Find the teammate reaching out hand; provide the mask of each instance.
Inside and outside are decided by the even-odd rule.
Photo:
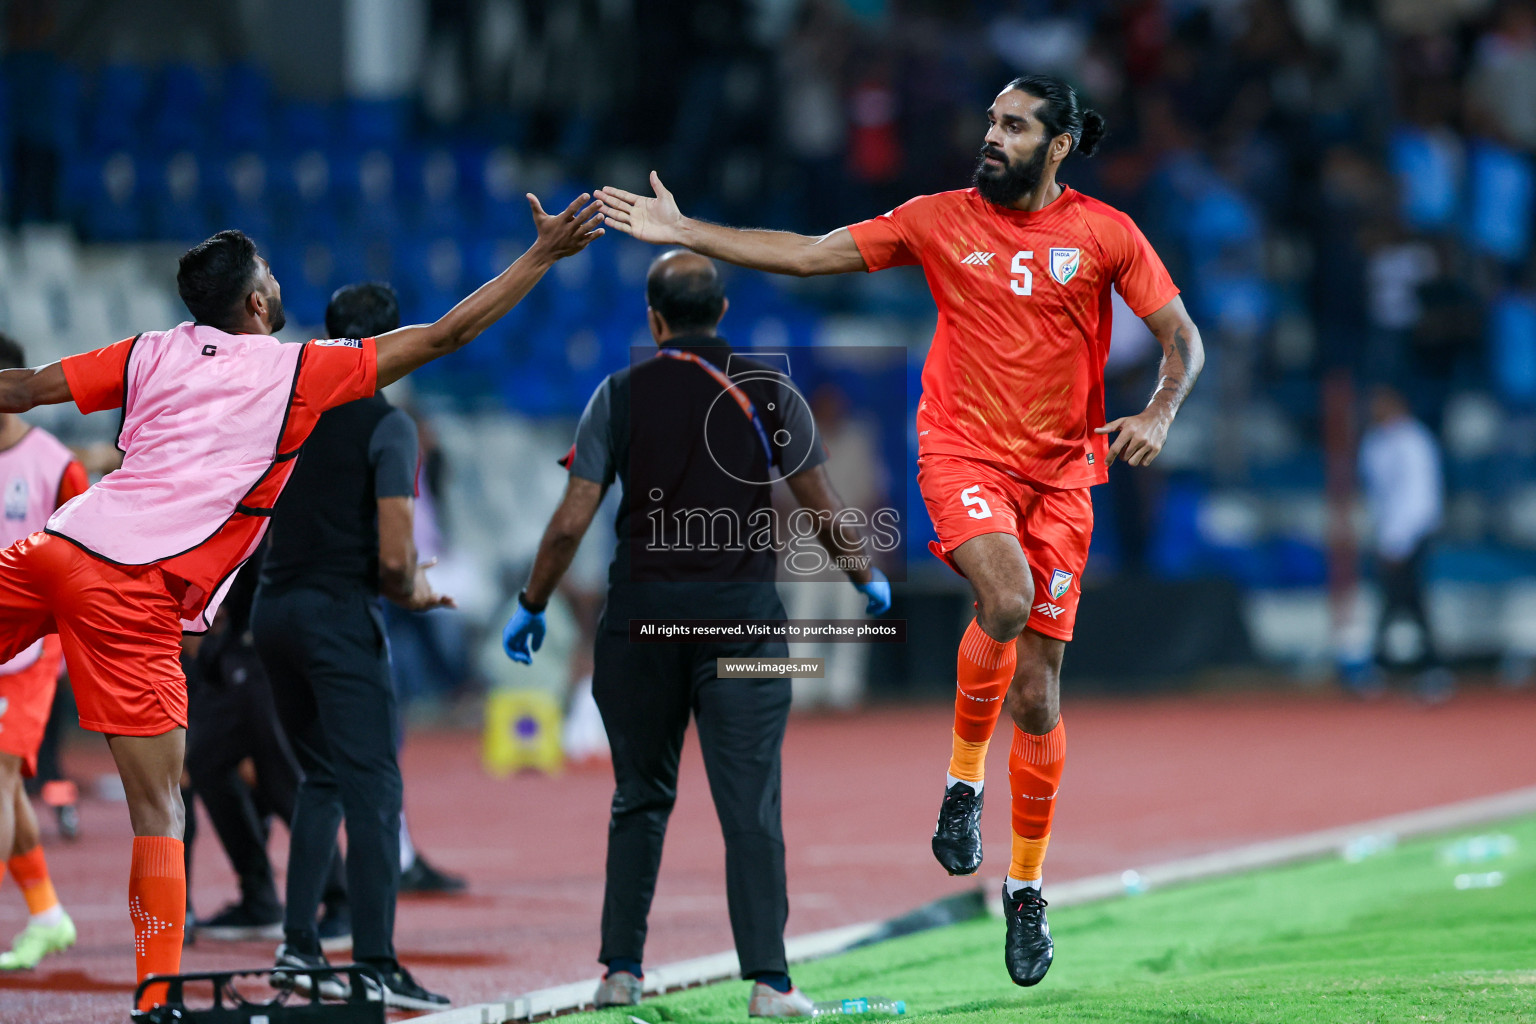
[[[1059,710],[1059,671],[1066,642],[1070,641],[1093,524],[1088,487],[1105,481],[1110,463],[1146,466],[1161,453],[1171,422],[1204,364],[1201,339],[1161,261],[1130,217],[1055,180],[1059,166],[1073,151],[1091,156],[1105,129],[1100,115],[1080,109],[1074,90],[1054,77],[1032,75],[1007,84],[989,111],[973,188],[918,197],[881,216],[818,236],[726,227],[688,218],[654,172],[650,197],[607,186],[596,193],[610,224],[643,241],[680,246],[752,269],[803,276],[922,265],[941,316],[924,370],[918,413],[918,481],[939,539],[933,552],[970,580],[978,611],[960,643],[951,762],[932,849],[950,874],[972,874],[981,864],[980,818],[985,751],[1005,703],[1015,724],[1009,758],[1014,840],[1003,900],[1008,924],[1004,958],[1015,983],[1032,986],[1043,978],[1054,954],[1039,886],[1066,746]],[[1112,286],[1144,320],[1164,348],[1158,383],[1144,411],[1104,423],[1103,369],[1110,342]]]
[[[552,216],[528,195],[538,237],[517,261],[431,324],[405,327],[374,338],[324,340],[287,346],[270,337],[285,325],[279,285],[248,236],[223,230],[181,256],[177,289],[195,319],[38,368],[0,370],[0,414],[73,401],[83,413],[121,408],[123,466],[52,513],[45,528],[0,551],[0,663],[8,662],[50,632],[58,632],[84,729],[105,733],[124,785],[134,837],[129,892],[138,978],[179,970],[185,912],[181,797],[187,694],[179,661],[182,633],[205,631],[237,570],[260,541],[301,445],[325,410],[363,396],[468,343],[520,301],[559,259],[575,254],[603,233],[600,206],[584,195]],[[11,849],[9,816],[0,812],[0,850]],[[163,986],[148,986],[143,1008],[156,1002]]]

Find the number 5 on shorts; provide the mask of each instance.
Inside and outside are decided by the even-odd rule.
[[[992,513],[986,500],[979,495],[980,484],[961,490],[960,496],[963,504],[967,506],[976,506],[969,508],[968,513],[972,518],[981,519],[992,517]]]

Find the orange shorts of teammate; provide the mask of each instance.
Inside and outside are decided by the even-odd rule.
[[[959,572],[951,553],[966,541],[983,534],[1004,533],[1017,537],[1034,579],[1034,594],[1027,628],[1065,642],[1071,640],[1080,593],[1081,576],[1087,560],[1093,525],[1093,511],[1088,487],[1056,491],[1038,487],[996,463],[959,456],[929,454],[919,458],[918,483],[939,541],[929,545],[933,553]]]
[[[83,728],[111,735],[154,736],[186,725],[187,689],[180,663],[181,611],[159,566],[117,566],[92,556],[65,539],[39,532],[0,551],[0,662],[8,660],[42,636],[57,632]]]
[[[62,660],[61,643],[56,635],[44,637],[41,655],[29,666],[11,674],[0,674],[0,753],[16,756],[23,761],[23,775],[29,778],[36,775],[37,756],[52,707]]]

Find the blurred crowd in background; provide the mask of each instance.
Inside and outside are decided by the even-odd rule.
[[[6,6],[0,130],[0,199],[12,230],[0,243],[0,326],[49,359],[182,319],[170,282],[175,251],[225,226],[253,234],[281,282],[293,338],[315,330],[331,289],[365,277],[394,282],[407,320],[430,320],[517,253],[531,236],[523,192],[536,191],[549,207],[602,183],[640,189],[654,167],[694,216],[815,233],[878,214],[915,194],[967,186],[994,92],[1020,72],[1060,74],[1108,118],[1109,134],[1096,159],[1069,159],[1061,178],[1133,215],[1166,261],[1205,337],[1211,360],[1155,472],[1116,472],[1098,493],[1090,586],[1118,578],[1231,579],[1244,590],[1257,654],[1294,663],[1333,663],[1373,612],[1340,613],[1375,593],[1350,589],[1358,566],[1371,579],[1368,514],[1356,510],[1354,461],[1370,387],[1389,384],[1440,450],[1444,500],[1423,562],[1441,650],[1453,658],[1501,657],[1514,678],[1535,652],[1536,497],[1536,2],[1516,0],[471,0],[92,4],[80,0],[15,0]],[[570,262],[473,347],[417,376],[410,403],[430,421],[447,588],[465,590],[470,637],[492,622],[526,563],[562,480],[554,464],[592,387],[643,345],[646,247],[613,235]],[[912,403],[934,309],[916,271],[804,282],[734,272],[724,335],[753,345],[906,345]],[[1144,404],[1159,348],[1121,305],[1108,372],[1110,417]],[[503,675],[489,636],[483,657],[433,654],[463,647],[463,633],[420,631],[427,691]],[[914,437],[866,495],[907,505],[909,551],[921,552],[930,532],[912,484]],[[595,549],[574,577],[576,619],[589,615],[607,554]],[[959,582],[914,553],[911,587],[954,590]],[[822,398],[856,427],[858,394]],[[84,439],[109,427],[61,417],[58,429]],[[330,32],[344,58],[314,59]],[[386,7],[385,29],[352,27]]]

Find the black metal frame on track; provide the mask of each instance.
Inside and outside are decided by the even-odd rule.
[[[382,989],[382,980],[375,968],[355,963],[321,968],[267,968],[158,976],[150,976],[137,986],[133,1000],[136,1007],[149,985],[166,985],[165,1002],[147,1011],[134,1010],[131,1019],[142,1024],[386,1024],[386,1013],[383,1001],[368,998],[365,977]],[[347,980],[349,996],[343,1001],[324,1001],[319,994],[319,981],[332,978]],[[186,1006],[185,997],[188,984],[211,983],[211,1005],[197,1008]],[[254,979],[274,993],[271,999],[252,1001],[237,988],[236,979]],[[275,978],[302,974],[315,980],[308,995],[300,994],[289,985],[274,985]]]

